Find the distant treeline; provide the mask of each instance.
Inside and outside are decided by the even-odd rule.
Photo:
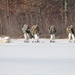
[[[71,24],[73,24],[75,27],[75,0],[0,0],[0,36],[6,35],[13,38],[22,38],[23,36],[23,34],[21,28],[22,28],[24,24],[28,24],[31,28],[33,24],[34,25],[38,24],[39,26],[41,35],[39,36],[46,38],[50,37],[49,36],[48,28],[52,25],[54,24],[58,32],[57,34],[57,38],[65,38],[67,37],[66,32],[66,27]]]

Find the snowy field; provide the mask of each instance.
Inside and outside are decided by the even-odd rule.
[[[40,42],[38,43],[33,43],[32,44],[31,39],[29,43],[24,43],[24,41],[23,43],[24,39],[12,39],[11,43],[0,44],[0,75],[75,75],[75,43],[69,43],[68,40],[64,39],[65,40],[59,39],[61,40],[56,40],[56,42],[55,43],[51,43],[50,44],[49,39],[40,39]]]

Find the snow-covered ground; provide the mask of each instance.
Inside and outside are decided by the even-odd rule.
[[[56,42],[55,43],[51,43],[50,44],[49,39],[40,39],[40,42],[38,43],[33,43],[32,44],[31,39],[29,43],[24,43],[24,41],[23,43],[24,39],[12,39],[11,43],[8,43],[0,44],[0,75],[75,75],[75,43],[69,43],[68,40],[64,39],[56,40]]]

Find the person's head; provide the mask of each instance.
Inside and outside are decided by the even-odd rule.
[[[38,27],[38,25],[35,26]]]
[[[73,28],[73,25],[70,25],[71,28]]]
[[[34,27],[35,27],[35,25],[31,26]]]
[[[26,24],[23,25],[26,26]]]
[[[52,25],[52,29],[53,28],[56,26]]]
[[[35,28],[39,27],[37,26],[39,25],[35,25]]]

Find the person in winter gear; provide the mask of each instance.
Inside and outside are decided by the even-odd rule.
[[[57,31],[56,30],[55,26],[53,24],[49,29],[50,38],[50,42],[55,42],[55,35]]]
[[[31,32],[33,36],[32,41],[32,42],[36,41],[34,42],[39,42],[39,29],[38,25],[33,25],[31,29]]]
[[[72,39],[74,43],[75,42],[75,38],[74,34],[75,34],[73,29],[73,25],[69,25],[71,26],[67,27],[66,31],[67,31],[69,41],[70,43]]]
[[[22,30],[24,34],[25,41],[23,42],[29,42],[30,33],[30,29],[28,25],[24,24],[24,25],[22,29]]]

